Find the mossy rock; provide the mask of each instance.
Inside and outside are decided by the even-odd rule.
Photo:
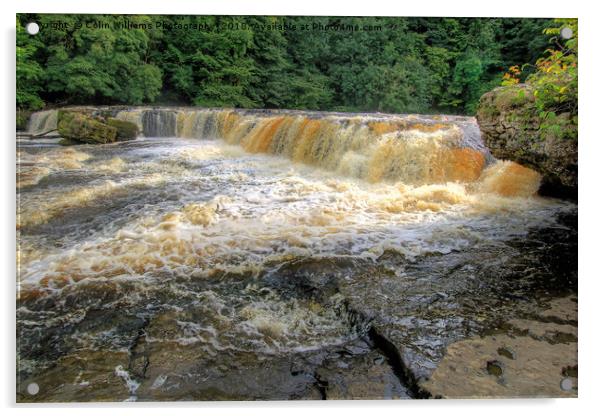
[[[494,102],[497,108],[501,111],[511,109],[530,109],[530,104],[533,104],[535,100],[533,89],[527,84],[516,84],[514,85],[506,86],[498,89],[498,93],[495,97]]]
[[[30,117],[32,113],[31,111],[22,110],[18,109],[16,113],[16,130],[19,131],[26,131],[28,126],[28,122]]]
[[[102,144],[114,142],[117,136],[117,128],[101,122],[87,115],[81,113],[70,111],[60,111],[58,115],[58,131],[61,137],[75,141],[93,144]]]
[[[107,118],[113,117],[114,113],[113,111],[107,110],[98,110],[100,111],[95,111],[95,115],[99,118],[103,120],[103,121],[109,119]]]
[[[139,132],[138,126],[134,123],[114,118],[107,118],[107,124],[117,129],[117,133],[116,140],[130,140],[134,139],[138,136]]]

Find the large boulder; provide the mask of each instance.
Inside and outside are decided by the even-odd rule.
[[[125,140],[131,140],[136,138],[139,134],[139,130],[138,126],[134,123],[114,118],[107,118],[107,125],[117,128],[117,134],[116,138],[118,141]]]
[[[510,160],[533,169],[541,173],[543,177],[540,194],[560,197],[577,198],[577,165],[578,153],[577,126],[569,121],[572,116],[568,113],[554,114],[553,123],[549,119],[543,119],[535,104],[535,96],[532,87],[524,83],[496,88],[481,97],[476,117],[478,121],[484,142],[496,158]]]
[[[88,115],[82,113],[70,111],[59,111],[58,131],[61,137],[75,141],[93,144],[101,144],[115,142],[117,135],[117,128],[104,123]]]

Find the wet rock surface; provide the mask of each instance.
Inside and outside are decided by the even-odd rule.
[[[78,113],[70,111],[60,111],[58,118],[58,132],[60,136],[66,139],[74,141],[92,144],[101,144],[110,143],[116,140],[118,130],[116,127],[106,124],[87,115],[82,113]]]
[[[411,391],[401,383],[399,375],[395,371],[395,367],[373,344],[367,344],[345,349],[336,356],[327,359],[317,371],[318,384],[323,390],[323,398],[328,399],[354,400],[359,399],[363,400],[386,399],[408,399],[413,397]]]
[[[96,114],[88,108],[80,111],[70,110],[63,110],[59,111],[57,116],[58,120],[57,124],[58,132],[62,138],[58,143],[64,146],[69,146],[83,143],[94,144],[101,144],[110,143],[115,141],[134,140],[140,133],[139,128],[135,123],[110,117],[105,117],[101,114]]]
[[[560,313],[564,315],[567,310],[573,311],[575,315],[568,317],[567,324],[546,323],[536,320],[510,320],[508,329],[499,334],[473,338],[449,345],[445,356],[429,380],[423,383],[424,388],[436,396],[449,398],[506,397],[577,397],[577,383],[576,372],[577,366],[576,309],[576,302],[570,298],[560,299],[567,305]],[[553,309],[548,309],[545,316],[561,319]]]
[[[35,346],[53,342],[56,360],[40,373],[21,375],[21,390],[34,381],[43,387],[36,397],[19,390],[19,401],[186,400],[386,399],[424,397],[552,397],[576,395],[577,319],[575,260],[575,232],[570,215],[557,228],[532,231],[527,239],[476,253],[468,251],[426,257],[409,262],[398,255],[386,253],[374,264],[342,259],[293,261],[260,278],[261,285],[284,299],[305,300],[307,307],[316,311],[333,308],[350,333],[355,335],[338,345],[326,345],[313,350],[270,354],[231,350],[211,351],[194,343],[163,341],[187,335],[184,323],[203,310],[159,310],[140,318],[141,312],[127,314],[90,309],[78,324],[48,333],[22,348],[22,358],[37,354]],[[129,332],[129,344],[114,352],[78,350],[76,345],[68,345],[66,331],[107,331],[113,327],[122,337]],[[279,328],[266,322],[264,335],[276,345]],[[85,300],[74,294],[65,296],[60,302],[72,306]],[[111,290],[105,286],[97,304],[111,302]],[[249,282],[239,278],[228,285],[242,287]],[[161,302],[159,293],[148,294],[157,304]],[[570,379],[570,388],[564,391],[560,384]],[[563,254],[563,262],[546,261]],[[24,302],[32,309],[41,304]]]
[[[27,377],[20,378],[17,388],[17,402],[64,402],[111,401],[126,401],[130,396],[130,386],[116,372],[114,368],[127,366],[128,358],[127,352],[116,351],[112,352],[104,351],[82,350],[75,353],[63,356],[54,362],[46,371]],[[39,387],[39,392],[34,395],[28,393],[28,386],[34,383]]]
[[[577,320],[576,311],[576,217],[572,214],[561,217],[558,227],[532,231],[527,239],[515,241],[503,246],[492,246],[489,250],[467,251],[431,256],[410,263],[395,253],[385,253],[379,260],[379,266],[372,266],[355,278],[349,278],[355,265],[339,271],[339,289],[349,304],[349,308],[371,323],[370,335],[381,348],[387,350],[393,362],[399,359],[397,374],[416,398],[442,394],[428,381],[444,358],[449,362],[459,358],[452,348],[453,358],[447,358],[447,348],[459,340],[495,334],[499,337],[528,336],[530,341],[524,344],[520,342],[491,343],[490,349],[503,360],[528,350],[535,356],[539,346],[545,358],[565,360],[560,369],[576,365]],[[543,365],[540,374],[536,363],[527,369],[532,385],[521,392],[522,384],[514,389],[498,391],[497,396],[552,396],[558,391],[548,387],[550,369]],[[464,348],[461,353],[487,367],[486,352]],[[472,392],[465,390],[464,397],[494,393],[489,390],[478,391],[479,382],[475,381]],[[310,272],[313,282],[321,282],[323,277]],[[552,384],[558,389],[560,380]],[[542,389],[537,392],[538,380]],[[561,395],[572,395],[573,390]]]

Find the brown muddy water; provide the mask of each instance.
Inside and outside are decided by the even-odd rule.
[[[576,204],[535,196],[540,175],[513,163],[494,160],[481,145],[474,119],[458,117],[381,116],[283,112],[115,109],[116,116],[139,124],[146,137],[114,144],[61,147],[52,139],[20,140],[18,147],[18,188],[17,401],[373,399],[444,397],[507,397],[574,396],[577,392],[577,281]],[[47,129],[57,115],[39,112],[32,120],[32,131]],[[40,389],[35,395],[27,391],[34,382]]]

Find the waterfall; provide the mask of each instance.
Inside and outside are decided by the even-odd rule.
[[[29,121],[27,130],[29,134],[35,135],[39,135],[57,129],[58,110],[47,110],[38,112],[32,114]]]
[[[232,145],[238,145],[251,153],[266,153],[285,157],[294,161],[327,169],[373,182],[402,180],[408,183],[440,183],[450,181],[472,182],[478,180],[485,165],[492,160],[481,141],[476,121],[470,117],[436,116],[353,114],[288,111],[277,111],[186,109],[177,112],[175,136],[184,138],[221,139]],[[153,126],[166,120],[173,122],[173,111],[152,110],[143,116],[154,122]],[[170,123],[169,126],[145,127],[145,134],[165,136],[165,132],[174,131]]]
[[[148,137],[175,137],[177,124],[176,112],[165,110],[147,110],[142,115],[142,130],[144,135]]]
[[[178,113],[177,121],[178,123],[178,137],[189,138],[218,138],[220,134],[218,130],[218,123],[217,118],[220,112],[212,111],[204,111],[192,110]]]
[[[318,167],[371,182],[400,181],[410,184],[445,183],[450,181],[473,182],[478,180],[486,166],[494,161],[481,141],[478,125],[473,117],[439,115],[435,116],[414,115],[360,114],[281,110],[250,110],[182,108],[106,107],[91,109],[97,112],[111,113],[119,119],[136,123],[145,137],[170,137],[206,139],[220,139],[232,145],[237,145],[251,153],[265,153],[284,157],[296,162]],[[30,132],[38,133],[56,128],[57,110],[33,113],[30,123]]]

